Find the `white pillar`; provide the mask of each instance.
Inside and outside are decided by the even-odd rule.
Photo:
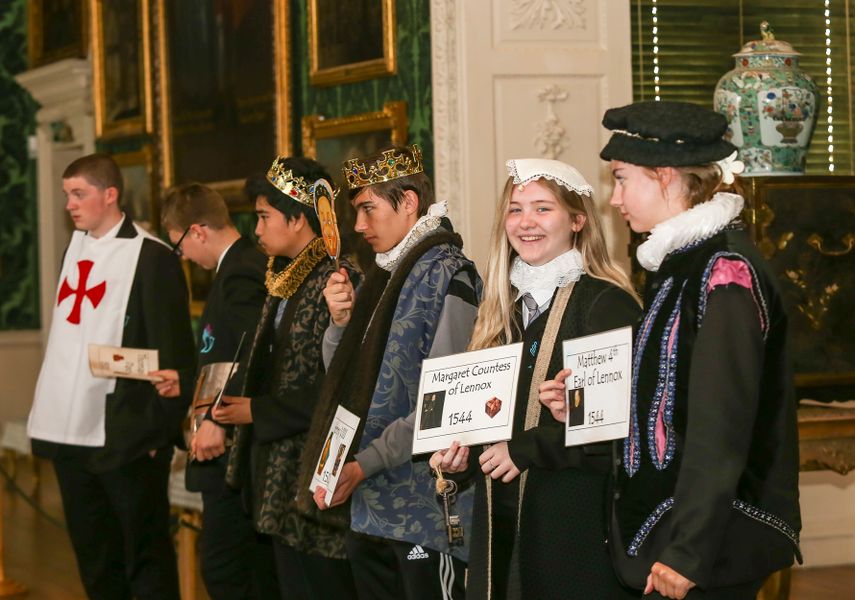
[[[37,113],[37,197],[38,217],[40,305],[42,341],[46,341],[49,329],[58,278],[61,268],[62,254],[74,229],[64,209],[65,201],[61,187],[61,175],[67,165],[75,159],[95,152],[95,134],[91,88],[91,67],[87,60],[67,59],[16,75],[17,82],[28,91],[42,107]]]

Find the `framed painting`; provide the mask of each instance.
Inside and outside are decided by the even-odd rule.
[[[315,159],[325,166],[333,177],[340,189],[346,189],[341,173],[342,164],[347,159],[370,154],[389,144],[401,145],[407,143],[407,122],[406,102],[402,101],[386,102],[381,111],[366,113],[334,118],[326,118],[320,115],[308,115],[302,119],[302,147],[304,155]]]
[[[196,318],[201,316],[204,310],[206,302],[210,292],[216,272],[213,270],[208,270],[189,260],[182,260],[182,264],[188,289],[190,304],[190,316]]]
[[[142,227],[156,236],[160,228],[159,204],[157,200],[151,146],[144,146],[140,151],[117,154],[112,156],[119,167],[123,178],[124,188],[121,201],[123,211]]]
[[[89,10],[91,25],[93,60],[93,90],[95,110],[96,136],[104,139],[152,132],[151,64],[149,0],[90,0]]]
[[[366,268],[372,259],[371,249],[361,237],[354,234],[355,214],[347,199],[347,186],[341,171],[343,162],[350,158],[367,156],[390,144],[402,145],[407,143],[408,122],[405,101],[387,102],[381,111],[334,118],[325,118],[319,115],[305,116],[302,121],[302,142],[303,154],[320,162],[331,175],[337,188],[342,191],[335,205],[342,241],[342,251],[353,255],[362,267]]]
[[[276,154],[291,154],[291,102],[288,0],[156,0],[158,20],[157,42],[160,119],[162,188],[194,180],[206,184],[222,193],[233,209],[244,203],[241,192],[246,176],[266,170]]]
[[[66,58],[85,58],[87,54],[87,25],[85,0],[28,0],[28,49],[30,69]]]
[[[397,69],[396,54],[396,37],[395,0],[308,0],[308,33],[310,68],[310,83],[319,86],[331,85],[358,81],[395,74]]]

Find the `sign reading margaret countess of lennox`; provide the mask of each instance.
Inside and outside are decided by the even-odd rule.
[[[565,445],[570,446],[623,438],[629,434],[630,389],[632,350],[632,332],[630,326],[592,335],[563,341],[564,367],[573,371],[565,380],[567,409]]]
[[[521,361],[522,343],[423,360],[414,428],[413,455],[448,448],[454,440],[467,446],[511,439],[516,391]]]

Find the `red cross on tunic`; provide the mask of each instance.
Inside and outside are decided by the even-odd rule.
[[[104,281],[92,287],[87,289],[86,284],[94,262],[87,260],[82,260],[77,262],[79,275],[77,288],[71,288],[66,277],[63,281],[58,295],[57,306],[70,295],[75,295],[75,300],[71,311],[66,320],[70,323],[76,325],[80,323],[81,311],[84,297],[88,298],[92,304],[93,308],[97,308],[105,293],[106,289],[106,284]]]

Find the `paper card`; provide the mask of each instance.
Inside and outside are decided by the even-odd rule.
[[[229,362],[216,362],[205,365],[200,371],[196,384],[192,405],[192,432],[196,432],[209,408],[222,397],[222,393],[237,363]]]
[[[325,503],[329,506],[350,447],[354,439],[360,420],[357,416],[340,405],[337,409],[325,443],[313,474],[309,489],[313,494],[319,486],[326,489]]]
[[[90,369],[93,376],[106,378],[117,377],[156,382],[161,382],[163,378],[147,375],[151,371],[159,370],[159,355],[157,349],[146,349],[126,348],[89,344],[88,353]]]
[[[509,345],[453,355],[423,361],[414,428],[413,455],[448,448],[454,440],[465,446],[508,440],[512,434],[514,409],[523,343]]]
[[[623,438],[629,433],[630,386],[632,358],[632,331],[630,326],[563,342],[564,367],[572,369],[572,374],[565,379],[567,410],[567,417],[565,435],[565,446],[572,446]]]

